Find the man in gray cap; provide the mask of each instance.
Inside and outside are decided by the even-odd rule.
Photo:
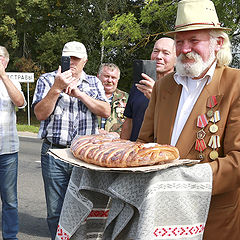
[[[174,31],[166,33],[175,37],[177,59],[176,72],[168,75],[155,83],[139,137],[139,141],[146,142],[156,142],[160,144],[170,144],[178,147],[181,159],[199,159],[202,163],[209,164],[212,170],[213,183],[212,188],[212,195],[210,207],[204,233],[204,240],[227,239],[238,240],[240,235],[240,116],[240,70],[227,67],[231,60],[230,41],[225,31],[230,29],[220,26],[213,2],[208,0],[183,0],[178,3],[177,17]]]
[[[38,135],[43,141],[41,152],[41,158],[42,174],[44,182],[45,192],[47,207],[47,220],[52,239],[55,239],[55,236],[63,202],[65,194],[72,171],[72,166],[59,160],[48,154],[48,150],[52,148],[68,148],[76,135],[89,135],[97,133],[98,126],[97,115],[106,118],[110,115],[111,110],[101,82],[97,77],[88,75],[83,70],[87,60],[87,52],[85,46],[79,42],[73,41],[65,44],[62,52],[62,56],[70,56],[70,69],[61,73],[61,65],[57,71],[44,74],[38,79],[33,99],[32,106],[37,119],[41,121]]]

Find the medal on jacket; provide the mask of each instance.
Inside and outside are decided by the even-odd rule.
[[[209,127],[209,131],[212,133],[216,133],[218,130],[218,126],[216,125],[216,121],[217,123],[220,119],[220,113],[221,112],[218,111],[214,112],[214,113],[210,120],[213,124]]]
[[[205,114],[201,114],[203,115],[199,115],[197,121],[197,126],[203,129],[206,125],[207,127],[208,122],[207,118]]]
[[[197,132],[197,137],[195,145],[195,150],[199,151],[200,152],[198,156],[199,159],[202,160],[205,158],[203,152],[206,148],[206,144],[205,143],[204,138],[206,134],[204,130],[205,127],[207,126],[208,122],[207,118],[205,114],[201,114],[203,115],[199,115],[197,121],[197,127],[201,128],[201,130]]]
[[[217,135],[212,135],[210,139],[208,145],[210,147],[213,149],[209,154],[209,156],[211,160],[216,160],[214,159],[218,158],[218,152],[215,150],[220,147],[220,137]]]
[[[204,139],[196,139],[195,149],[198,151],[199,151],[199,155],[198,156],[200,160],[203,160],[205,157],[203,153],[203,152],[207,147],[205,142]]]
[[[211,109],[209,111],[208,109],[207,115],[209,118],[213,116],[213,108],[217,105],[217,101],[216,96],[210,96],[207,100],[207,107]]]

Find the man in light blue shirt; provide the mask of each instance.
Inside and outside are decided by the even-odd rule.
[[[5,71],[7,67],[9,60],[9,54],[6,48],[0,45],[0,117],[0,186],[0,193],[2,201],[2,236],[4,240],[10,239],[12,240],[16,240],[19,226],[18,225],[18,212],[17,189],[17,179],[18,161],[19,141],[17,133],[16,122],[16,116],[15,107],[22,108],[26,107],[26,102],[23,94],[21,90],[21,86],[19,82],[11,81],[8,77]]]

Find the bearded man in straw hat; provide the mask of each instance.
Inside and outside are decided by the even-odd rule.
[[[211,167],[213,176],[212,195],[210,207],[204,234],[204,240],[224,240],[228,239],[235,240],[240,239],[240,130],[240,120],[239,116],[240,110],[240,70],[229,68],[228,66],[232,59],[229,39],[225,31],[229,29],[220,26],[214,4],[208,0],[183,0],[178,3],[177,16],[175,30],[166,34],[174,37],[176,44],[176,50],[177,60],[175,73],[171,73],[155,83],[138,141],[146,142],[156,142],[160,144],[170,144],[178,147],[181,159],[198,159],[203,163],[209,163]]]

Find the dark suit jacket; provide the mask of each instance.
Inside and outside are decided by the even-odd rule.
[[[180,158],[197,159],[199,154],[195,149],[196,133],[200,130],[197,126],[197,116],[206,113],[209,109],[206,105],[208,97],[212,96],[216,96],[218,104],[214,107],[214,111],[219,110],[221,119],[217,124],[219,129],[215,134],[220,136],[221,147],[218,149],[219,157],[213,161],[208,156],[212,149],[208,147],[204,150],[205,158],[202,162],[209,162],[213,171],[213,187],[212,198],[208,218],[204,235],[204,240],[240,240],[240,71],[227,67],[217,67],[212,80],[209,84],[205,86],[193,108],[193,109],[184,127],[176,145],[180,153]],[[144,120],[139,136],[139,141],[146,142],[156,142],[160,144],[170,144],[173,127],[182,88],[182,86],[177,84],[173,78],[173,72],[155,83],[149,105],[145,115]],[[204,139],[207,145],[212,134],[209,130],[209,123],[204,130],[207,133]]]

